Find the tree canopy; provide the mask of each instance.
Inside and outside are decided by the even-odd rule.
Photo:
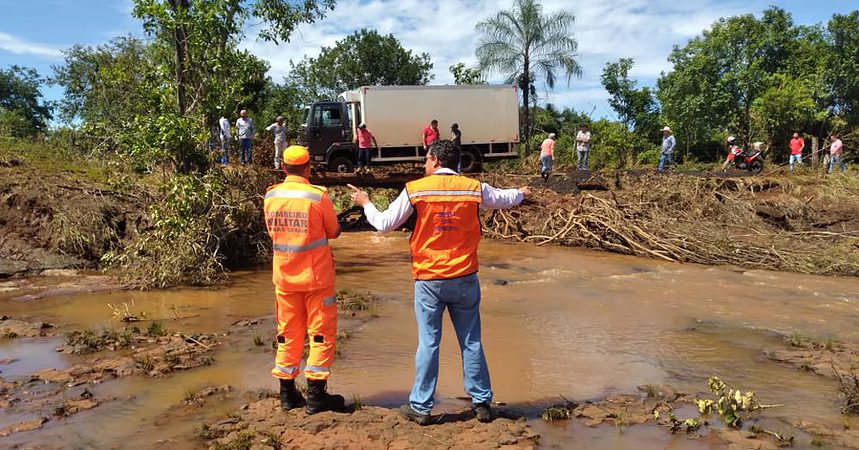
[[[341,92],[366,85],[425,85],[433,78],[431,71],[433,66],[428,53],[415,54],[410,50],[405,49],[393,35],[381,35],[375,30],[361,29],[337,42],[331,47],[323,47],[318,57],[307,57],[298,63],[293,65],[289,79],[292,84],[298,87],[308,100],[333,99]]]
[[[39,86],[43,83],[36,70],[14,65],[7,69],[0,69],[0,136],[23,137],[33,136],[46,130],[48,122],[52,117],[52,111],[51,106],[42,101]]]
[[[527,141],[531,134],[530,99],[536,92],[535,83],[542,78],[548,88],[553,89],[559,77],[565,77],[568,84],[573,76],[581,76],[582,70],[576,59],[578,44],[571,31],[576,18],[570,11],[561,10],[544,15],[542,4],[535,0],[516,0],[511,10],[502,10],[495,15],[479,22],[475,28],[481,33],[475,53],[479,60],[481,70],[487,74],[497,73],[506,76],[506,82],[518,84],[523,95],[523,134]]]

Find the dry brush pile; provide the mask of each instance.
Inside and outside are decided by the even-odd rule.
[[[697,176],[626,173],[616,175],[606,191],[558,192],[544,187],[537,181],[532,199],[516,209],[491,211],[485,218],[485,236],[534,243],[586,247],[671,261],[717,264],[821,274],[859,275],[859,180],[849,177],[807,178],[716,178]],[[516,177],[505,174],[503,181],[488,174],[486,181],[508,186]],[[520,184],[526,184],[530,179],[521,176]]]

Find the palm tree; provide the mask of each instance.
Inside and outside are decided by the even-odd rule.
[[[543,14],[541,4],[535,0],[515,0],[512,10],[502,10],[492,17],[487,18],[477,24],[475,29],[482,33],[476,51],[481,71],[488,74],[497,73],[507,76],[506,83],[516,83],[522,92],[524,113],[523,128],[526,156],[530,150],[528,142],[531,132],[531,122],[529,97],[535,94],[536,90],[534,86],[538,77],[542,77],[549,89],[553,90],[559,70],[566,76],[568,85],[573,75],[581,77],[581,68],[575,58],[578,45],[571,29],[576,17],[570,12],[561,10],[548,15]]]

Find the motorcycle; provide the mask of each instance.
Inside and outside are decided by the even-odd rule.
[[[754,174],[759,174],[763,169],[763,158],[764,150],[761,143],[755,143],[754,150],[748,152],[736,146],[732,147],[726,163],[725,170],[727,170],[727,166],[730,165],[740,170],[745,170]]]

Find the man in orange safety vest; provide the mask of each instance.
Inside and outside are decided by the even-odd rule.
[[[404,417],[421,425],[432,423],[431,413],[439,370],[439,349],[444,311],[448,309],[461,349],[465,391],[471,397],[477,420],[487,423],[493,419],[491,406],[492,396],[488,367],[481,342],[480,293],[477,252],[481,234],[478,209],[507,208],[519,204],[530,191],[528,187],[513,189],[497,189],[485,183],[459,175],[456,171],[460,158],[460,148],[447,139],[431,143],[425,162],[425,177],[408,183],[397,199],[383,212],[378,211],[366,193],[350,185],[354,202],[363,207],[368,222],[380,231],[385,232],[398,228],[415,212],[417,217],[415,228],[410,241],[413,276],[415,280],[415,314],[418,330],[418,348],[416,352],[416,377],[408,402],[399,409]]]
[[[340,228],[326,189],[309,183],[310,170],[309,155],[305,147],[293,145],[283,151],[283,168],[287,175],[284,182],[270,187],[265,194],[264,211],[267,230],[272,240],[273,254],[273,279],[276,297],[277,345],[275,366],[270,373],[280,381],[280,397],[282,409],[287,410],[305,406],[308,414],[342,409],[345,403],[343,396],[327,394],[326,387],[335,353],[335,341],[337,329],[337,308],[334,281],[334,258],[327,240],[339,237]],[[295,379],[298,375],[306,336],[309,341],[309,352],[304,372],[308,385],[306,401],[296,388]]]

